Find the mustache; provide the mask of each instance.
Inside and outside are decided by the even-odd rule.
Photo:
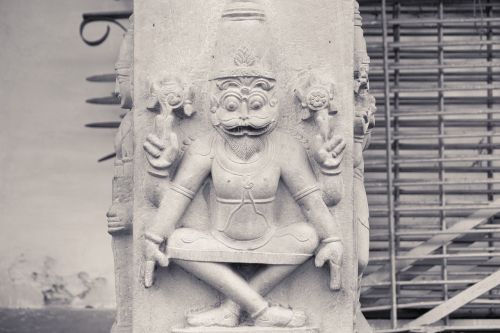
[[[267,126],[271,123],[272,123],[272,119],[267,118],[263,118],[253,117],[247,120],[242,120],[238,118],[222,119],[220,120],[222,124],[225,128],[245,127],[247,126],[252,127],[258,129],[263,128]]]

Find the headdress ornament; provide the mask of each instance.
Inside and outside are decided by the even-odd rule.
[[[218,31],[212,72],[210,80],[235,77],[261,77],[269,79],[275,79],[272,69],[272,63],[273,57],[271,49],[272,40],[270,37],[270,30],[267,24],[267,17],[261,4],[255,0],[230,0],[227,4],[222,14],[222,20]]]

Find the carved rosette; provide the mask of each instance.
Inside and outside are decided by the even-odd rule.
[[[296,97],[300,103],[301,107],[301,120],[307,120],[313,117],[320,130],[320,134],[326,139],[329,135],[331,131],[330,120],[332,115],[337,113],[338,109],[334,100],[335,94],[334,84],[333,80],[324,79],[314,72],[304,72],[298,77],[297,86],[294,90]]]

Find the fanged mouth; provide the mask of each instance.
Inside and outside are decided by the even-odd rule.
[[[230,128],[227,128],[223,126],[223,130],[227,133],[231,135],[238,136],[248,135],[252,136],[256,136],[261,135],[265,133],[270,129],[271,125],[272,124],[268,124],[268,125],[259,128],[247,125],[245,126],[238,126]]]

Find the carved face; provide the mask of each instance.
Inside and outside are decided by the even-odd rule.
[[[359,72],[355,74],[354,91],[358,93],[360,93],[362,89],[363,90],[369,91],[369,64],[367,63],[362,63],[359,68]]]
[[[356,101],[355,116],[355,132],[365,134],[369,129],[372,129],[375,125],[375,113],[377,109],[376,106],[376,101],[373,95],[372,95],[366,91],[362,91],[362,94],[357,95]]]
[[[216,81],[217,89],[217,93],[212,96],[212,122],[214,126],[230,136],[259,136],[269,132],[275,128],[278,115],[277,99],[273,95],[274,82],[265,78],[243,77],[233,78],[221,79]]]
[[[116,81],[115,91],[120,97],[120,106],[124,109],[128,109],[132,108],[132,96],[133,94],[131,82],[130,69],[120,69],[117,76]]]

